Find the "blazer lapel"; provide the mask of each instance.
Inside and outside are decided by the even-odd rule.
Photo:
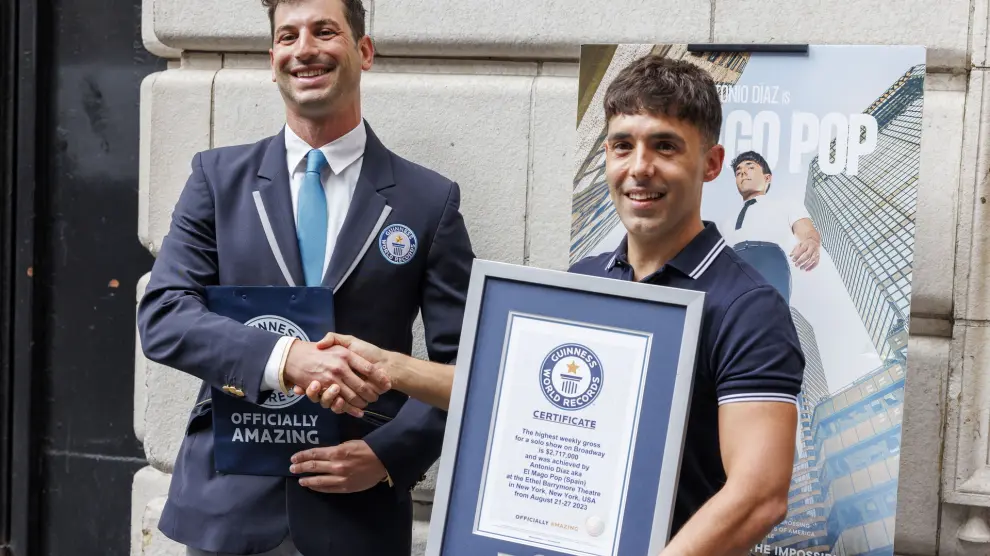
[[[374,134],[369,125],[365,123],[367,134],[366,146],[361,171],[350,206],[335,245],[331,259],[324,277],[323,286],[339,289],[372,244],[391,210],[380,190],[395,185],[389,153]]]
[[[280,266],[284,265],[283,273],[288,272],[295,286],[304,286],[305,284],[295,227],[285,149],[284,129],[269,143],[258,173],[257,193],[268,219],[266,224],[264,214],[260,214],[271,248]]]

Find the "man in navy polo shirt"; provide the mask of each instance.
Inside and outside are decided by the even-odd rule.
[[[603,100],[608,127],[606,138],[606,176],[613,204],[628,233],[614,252],[583,259],[572,266],[572,272],[706,292],[691,405],[672,528],[673,538],[662,555],[700,554],[713,555],[746,553],[785,517],[794,455],[797,420],[796,397],[803,381],[804,358],[786,301],[760,274],[728,247],[715,225],[701,220],[702,187],[720,174],[725,150],[718,143],[722,112],[715,86],[708,73],[689,63],[649,55],[624,68],[609,87]]]
[[[604,101],[608,128],[606,140],[606,174],[613,203],[628,234],[615,251],[584,259],[573,265],[571,272],[706,292],[695,377],[670,542],[661,555],[725,555],[746,553],[786,516],[797,425],[796,398],[802,383],[805,362],[786,301],[766,280],[728,247],[714,224],[701,221],[702,186],[719,176],[725,151],[717,142],[721,125],[721,105],[713,82],[706,72],[688,63],[648,55],[625,68],[608,88]],[[454,368],[379,349],[351,336],[329,335],[320,346],[345,345],[372,363],[380,363],[368,379],[445,409],[448,402]],[[335,384],[322,395],[322,404],[339,413],[348,410]],[[320,400],[318,383],[307,394]]]

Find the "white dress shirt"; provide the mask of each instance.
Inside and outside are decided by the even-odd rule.
[[[336,140],[320,147],[329,164],[322,170],[321,177],[327,201],[328,217],[326,252],[323,268],[325,274],[335,247],[337,239],[350,205],[362,167],[367,135],[363,120],[355,128]],[[294,219],[298,217],[298,199],[307,165],[307,156],[312,148],[286,125],[284,131],[287,166]],[[266,365],[262,390],[279,390],[278,374],[282,357],[292,338],[287,336],[279,339]]]
[[[732,246],[744,241],[760,241],[778,244],[788,254],[798,242],[793,232],[793,226],[797,221],[810,217],[803,204],[779,198],[771,194],[754,197],[755,202],[746,211],[742,226],[739,230],[735,229],[738,215],[744,204],[741,199],[739,203],[719,228],[728,245]]]

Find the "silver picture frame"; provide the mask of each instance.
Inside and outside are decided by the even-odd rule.
[[[443,547],[450,509],[451,495],[460,446],[470,374],[476,365],[475,348],[481,331],[478,325],[484,307],[486,287],[491,280],[502,280],[542,288],[548,287],[675,306],[684,309],[684,319],[668,424],[649,547],[650,554],[657,554],[667,542],[670,533],[678,478],[688,419],[705,293],[700,291],[681,289],[478,259],[473,265],[467,297],[441,455],[439,464],[426,550],[426,556],[461,554],[450,549],[463,550],[470,547]],[[472,507],[461,510],[475,512],[476,508]]]

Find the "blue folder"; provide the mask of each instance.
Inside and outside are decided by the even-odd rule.
[[[340,444],[339,420],[336,414],[303,396],[286,396],[276,389],[260,406],[213,386],[212,393],[215,465],[217,472],[229,474],[278,476],[296,476],[289,472],[291,455],[312,448]],[[333,293],[331,288],[312,287],[233,286],[216,286],[205,289],[208,310],[247,325],[262,328],[284,336],[293,336],[305,341],[317,341],[334,329]]]

